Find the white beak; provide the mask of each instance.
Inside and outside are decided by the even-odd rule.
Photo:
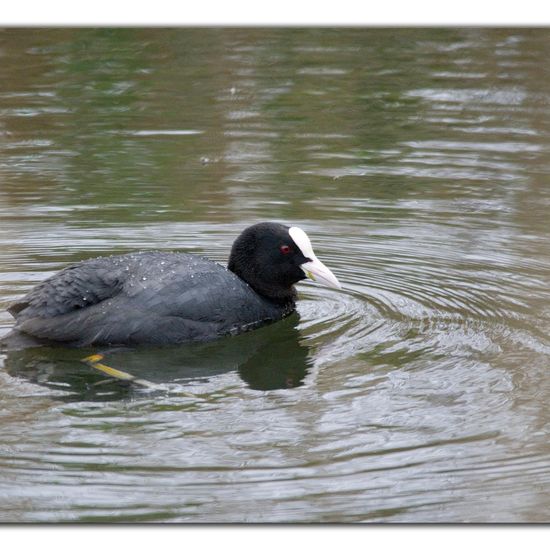
[[[338,289],[342,288],[339,282],[335,276],[322,262],[315,258],[314,260],[300,265],[301,268],[305,273],[307,277],[326,286]]]
[[[315,255],[312,248],[311,243],[306,233],[301,229],[297,227],[290,227],[289,234],[301,251],[304,256],[310,260],[300,265],[306,276],[312,280],[333,288],[341,289],[342,287],[335,276]]]

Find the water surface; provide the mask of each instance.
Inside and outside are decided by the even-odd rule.
[[[106,356],[109,364],[161,385],[159,391],[110,383],[79,361],[84,351],[44,348],[4,353],[0,359],[0,521],[323,522],[550,522],[550,245],[548,217],[550,206],[550,31],[530,29],[9,29],[0,31],[0,332],[7,333],[12,321],[4,308],[40,281],[73,261],[100,255],[147,249],[191,251],[225,263],[233,239],[246,225],[271,219],[300,226],[310,234],[318,256],[333,270],[345,288],[341,291],[301,283],[298,313],[277,324],[210,344],[161,349],[113,351]]]

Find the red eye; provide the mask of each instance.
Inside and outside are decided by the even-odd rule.
[[[281,253],[283,254],[287,254],[291,252],[291,250],[290,246],[286,245],[281,245],[280,248]]]

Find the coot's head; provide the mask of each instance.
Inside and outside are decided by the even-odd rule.
[[[246,229],[234,242],[228,264],[228,268],[246,282],[258,293],[272,300],[283,302],[291,301],[295,298],[294,284],[308,277],[330,287],[341,288],[339,282],[330,270],[316,258],[309,239],[305,232],[297,227],[290,227],[275,223],[259,223]]]

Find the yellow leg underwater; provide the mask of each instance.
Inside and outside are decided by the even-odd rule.
[[[105,357],[100,354],[93,354],[82,359],[81,361],[87,365],[95,369],[100,371],[110,377],[119,380],[133,383],[152,389],[164,389],[163,387],[152,383],[142,379],[140,379],[128,373],[108,366],[100,362]]]
[[[81,362],[107,375],[113,380],[119,380],[136,384],[151,389],[169,391],[169,388],[162,385],[155,384],[143,379],[138,378],[128,373],[108,366],[100,362],[105,357],[100,354],[93,354],[82,359]],[[181,391],[170,392],[171,395],[176,396],[191,398],[195,400],[202,400],[203,398],[192,393]],[[109,380],[97,383],[100,384],[108,382]]]

